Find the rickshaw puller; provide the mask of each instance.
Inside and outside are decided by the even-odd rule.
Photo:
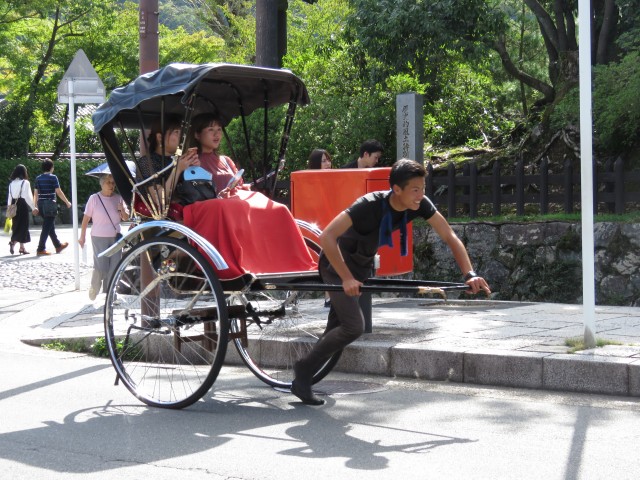
[[[333,219],[322,233],[320,241],[323,250],[319,260],[319,271],[324,283],[338,285],[342,284],[343,290],[330,292],[331,306],[325,331],[308,355],[294,365],[295,378],[292,383],[291,392],[307,405],[322,405],[324,401],[313,394],[311,386],[313,374],[333,355],[361,336],[364,331],[364,317],[358,302],[360,288],[372,272],[374,259],[379,246],[386,245],[392,246],[391,234],[395,230],[401,230],[401,255],[407,255],[407,223],[418,217],[424,218],[449,247],[469,289],[469,293],[477,293],[482,290],[488,295],[491,291],[486,281],[475,273],[466,249],[446,220],[424,194],[426,171],[424,167],[413,160],[401,159],[392,166],[389,179],[391,191],[369,193],[359,198],[348,208]]]

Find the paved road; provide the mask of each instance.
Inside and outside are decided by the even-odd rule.
[[[0,468],[4,478],[37,480],[66,479],[252,479],[271,480],[379,479],[402,478],[406,480],[431,478],[470,479],[635,479],[640,468],[637,450],[640,433],[640,404],[628,398],[481,387],[434,382],[338,374],[332,374],[332,385],[353,394],[331,396],[325,406],[316,409],[302,405],[291,395],[265,387],[245,369],[224,367],[216,384],[203,400],[185,410],[175,411],[148,408],[133,398],[123,386],[113,386],[114,373],[108,361],[74,354],[42,351],[7,352],[0,344]]]

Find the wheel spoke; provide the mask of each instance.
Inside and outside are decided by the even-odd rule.
[[[213,384],[223,362],[227,344],[228,326],[226,304],[220,284],[213,270],[205,258],[185,241],[173,238],[158,238],[140,242],[124,255],[113,276],[107,296],[105,312],[105,335],[110,356],[120,379],[135,396],[149,405],[180,409],[200,399]]]

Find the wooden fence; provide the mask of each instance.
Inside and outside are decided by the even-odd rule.
[[[461,175],[457,175],[454,166],[450,165],[445,175],[434,174],[433,166],[429,164],[426,189],[426,193],[446,216],[467,216],[474,218],[485,216],[498,216],[506,213],[525,214],[572,213],[580,209],[580,174],[576,172],[573,164],[570,160],[566,160],[561,173],[551,173],[547,160],[543,159],[536,174],[527,174],[522,159],[517,163],[514,174],[504,174],[499,162],[494,163],[491,175],[479,175],[475,163],[466,164]],[[622,214],[635,208],[640,200],[640,171],[624,171],[622,159],[606,162],[603,171],[594,170],[594,212],[606,212]]]

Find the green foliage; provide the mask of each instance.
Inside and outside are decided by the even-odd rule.
[[[401,74],[416,79],[421,88],[414,90],[424,94],[425,128],[425,140],[436,145],[479,144],[513,127],[513,122],[504,116],[504,111],[515,112],[515,108],[504,109],[504,103],[507,98],[496,84],[494,72],[497,62],[492,59],[487,45],[494,36],[506,28],[502,12],[491,8],[486,2],[471,0],[452,0],[448,2],[416,2],[412,0],[391,1],[351,0],[355,12],[349,16],[347,34],[354,42],[355,57],[363,58],[361,73],[369,77],[371,81],[389,88],[391,80]]]
[[[201,31],[193,33],[188,33],[184,28],[179,27],[173,31],[161,25],[160,30],[160,64],[165,65],[175,62],[184,62],[197,64],[220,61],[224,55],[224,49],[225,45],[222,39],[215,37],[207,36],[205,32]]]
[[[48,350],[66,352],[85,353],[89,353],[89,349],[88,349],[84,339],[63,339],[51,341],[43,344],[41,346],[43,349]]]
[[[550,116],[550,126],[552,130],[559,130],[569,125],[579,125],[579,117],[580,113],[579,108],[579,88],[577,87],[566,93],[562,99],[555,104]]]
[[[16,129],[16,125],[20,125],[23,121],[24,115],[23,109],[21,105],[17,103],[12,103],[4,108],[0,108],[0,159],[22,155],[27,153],[25,146],[28,142],[28,133],[22,129]]]
[[[616,0],[616,5],[619,9],[619,16],[620,22],[618,28],[619,35],[616,42],[617,46],[624,52],[627,53],[640,50],[640,0]]]
[[[101,357],[108,357],[109,355],[107,344],[105,337],[97,337],[90,348],[91,352],[94,356]]]
[[[474,67],[461,61],[451,63],[440,72],[442,87],[439,98],[425,105],[425,139],[436,145],[462,145],[474,140],[486,141],[502,132],[512,129],[515,123],[500,115],[495,100],[499,90],[493,82],[489,72],[476,65]]]
[[[593,102],[594,125],[599,146],[605,150],[617,153],[638,144],[640,136],[640,56],[637,52],[632,52],[623,58],[620,62],[595,67]]]
[[[512,79],[491,47],[499,35],[517,67],[543,82],[549,82],[550,58],[535,14],[521,1],[446,0],[438,2],[407,0],[288,0],[288,52],[283,63],[306,82],[313,104],[298,111],[288,152],[289,170],[304,168],[310,150],[325,147],[334,155],[336,167],[355,158],[360,141],[372,137],[382,141],[387,149],[384,165],[395,158],[395,94],[413,91],[424,95],[426,141],[438,145],[464,144],[476,146],[511,129],[514,123],[540,95]],[[7,107],[0,107],[0,159],[23,156],[27,151],[67,150],[65,106],[57,103],[56,88],[76,51],[82,47],[109,91],[138,76],[138,2],[118,0],[116,9],[110,0],[7,0],[0,4],[0,95],[7,95]],[[244,0],[163,0],[160,4],[160,65],[176,61],[196,63],[221,61],[246,64],[255,63],[255,2]],[[596,69],[594,100],[596,146],[615,151],[638,144],[638,63],[637,50],[640,27],[640,0],[618,0],[617,53],[623,56],[619,63]],[[552,122],[556,127],[578,122],[576,90],[556,104]],[[100,151],[88,117],[79,116],[76,125],[76,150]],[[271,125],[270,138],[276,139],[281,127],[282,113],[276,114]],[[262,119],[250,119],[250,128],[261,136]],[[279,147],[275,139],[268,148],[272,158]],[[601,27],[601,9],[595,8],[597,29]],[[241,129],[231,127],[233,137]]]
[[[23,113],[10,126],[23,143],[18,149],[0,146],[3,153],[10,149],[9,155],[23,154],[27,151],[52,151],[60,141],[63,132],[64,108],[57,103],[57,88],[68,65],[79,48],[83,48],[100,73],[100,58],[110,64],[107,68],[119,72],[123,70],[119,61],[127,56],[117,31],[122,23],[115,21],[116,13],[108,0],[78,0],[71,2],[60,0],[53,0],[45,2],[26,2],[24,7],[28,15],[6,27],[4,36],[0,36],[0,63],[11,66],[11,74],[2,85],[10,105],[20,105]],[[116,38],[118,45],[107,43]],[[0,119],[6,129],[6,119]],[[118,58],[113,55],[114,51],[119,53]],[[1,145],[5,138],[0,138]]]
[[[640,102],[638,92],[640,92],[640,55],[636,52],[632,52],[624,57],[620,62],[596,66],[594,70],[593,111],[594,137],[594,143],[599,152],[618,153],[637,145],[640,140]],[[550,119],[551,128],[558,130],[570,124],[579,125],[580,108],[579,103],[579,88],[574,88],[556,105]]]
[[[311,105],[297,111],[288,152],[288,171],[306,168],[309,154],[315,148],[325,148],[332,154],[334,167],[345,164],[357,157],[361,142],[370,138],[375,138],[382,142],[386,150],[382,164],[390,164],[395,158],[395,94],[400,92],[388,89],[385,85],[371,85],[363,83],[349,53],[350,46],[344,36],[345,20],[350,10],[347,0],[321,0],[316,4],[310,5],[300,0],[294,0],[289,5],[289,50],[284,60],[285,66],[304,79],[310,94]],[[398,75],[393,86],[398,88],[417,85],[414,81]]]
[[[109,353],[105,337],[99,337],[95,339],[94,343],[88,346],[85,339],[61,339],[48,342],[41,345],[43,349],[55,351],[60,351],[80,353],[88,353],[94,356],[104,358],[108,357]],[[124,358],[130,360],[140,357],[140,349],[135,347],[129,346],[127,353]],[[118,352],[121,352],[124,344],[124,340],[120,340],[116,342],[116,348]]]
[[[194,13],[201,23],[207,26],[207,33],[223,40],[225,47],[222,53],[222,60],[229,63],[250,64],[255,63],[255,2],[247,0],[190,0]]]
[[[377,59],[376,63],[370,70],[376,82],[384,79],[390,73],[410,73],[417,76],[423,83],[433,86],[437,96],[437,78],[439,67],[457,59],[458,52],[464,51],[477,57],[479,43],[487,36],[496,34],[501,15],[495,15],[487,3],[481,0],[452,0],[437,2],[417,2],[413,0],[351,0],[355,13],[350,17],[348,25],[350,37],[357,41],[370,60]]]

